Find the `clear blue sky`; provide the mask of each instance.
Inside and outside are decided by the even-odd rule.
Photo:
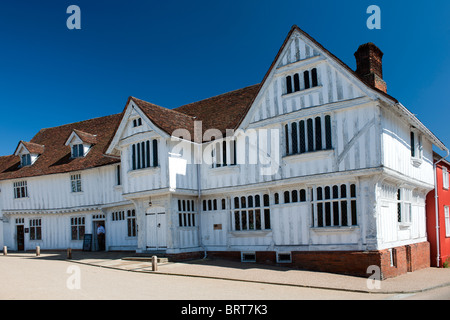
[[[450,133],[448,129],[450,56],[450,0],[427,1],[343,0],[318,0],[314,1],[292,0],[205,1],[99,0],[1,0],[0,5],[0,155],[11,155],[20,140],[29,141],[40,129],[121,112],[130,95],[166,107],[171,108],[260,82],[270,65],[292,25],[296,24],[355,70],[354,53],[360,44],[371,41],[378,45],[384,53],[384,75],[389,93],[400,101],[449,147]],[[367,7],[376,3],[381,9],[381,30],[370,30],[366,27]],[[81,8],[81,30],[70,30],[66,27],[67,7],[74,4]]]

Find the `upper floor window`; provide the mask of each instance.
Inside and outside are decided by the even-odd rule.
[[[290,75],[286,77],[286,93],[288,94],[294,92],[296,92],[318,86],[318,77],[317,68],[312,68],[314,69],[304,71],[302,74],[297,73],[292,76]]]
[[[72,158],[75,158],[84,157],[84,148],[83,144],[77,144],[72,146]]]
[[[448,189],[449,187],[449,175],[448,171],[446,167],[444,167],[442,168],[443,178],[443,187],[444,189]]]
[[[76,175],[71,175],[71,191],[74,193],[78,192],[82,192],[82,187],[81,174],[74,174]]]
[[[231,166],[236,165],[237,161],[236,152],[236,140],[225,139],[218,142],[213,142],[214,144],[211,152],[212,160],[212,166],[213,168],[225,166]]]
[[[422,136],[416,131],[411,131],[410,134],[410,143],[411,157],[421,159],[422,157]]]
[[[116,175],[116,185],[118,186],[122,184],[121,179],[121,165],[118,165],[116,168],[115,177]]]
[[[143,141],[139,143],[131,145],[131,154],[132,170],[135,170],[145,168],[154,167],[158,167],[159,163],[158,162],[158,139],[153,139],[151,140]]]
[[[45,146],[34,143],[22,141],[20,141],[20,142],[14,153],[14,155],[18,156],[20,159],[20,167],[31,166],[37,160],[40,155],[44,153]]]
[[[135,118],[137,119],[133,119],[133,127],[137,127],[142,125],[142,119],[140,118]]]
[[[298,122],[293,122],[285,125],[286,155],[290,155],[308,152],[332,149],[331,118],[329,115],[322,116],[324,115],[313,118],[305,119]]]
[[[14,185],[14,197],[15,199],[24,198],[28,197],[27,182],[28,181],[21,181],[17,182],[14,182],[13,187]]]
[[[29,154],[23,154],[21,157],[21,165],[22,167],[31,165],[32,164],[31,161],[31,155]]]

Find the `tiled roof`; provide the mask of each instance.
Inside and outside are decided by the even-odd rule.
[[[88,133],[75,129],[73,131],[84,143],[91,144],[96,144],[97,142],[97,136],[93,134]]]
[[[112,157],[105,156],[104,152],[114,132],[120,118],[120,114],[113,115],[55,127],[40,130],[27,145],[32,146],[40,145],[45,147],[44,151],[32,166],[20,167],[20,161],[19,157],[15,155],[0,157],[0,180],[12,179],[68,172],[86,169],[120,162],[120,160]],[[72,159],[71,154],[70,146],[65,146],[65,142],[69,136],[74,130],[96,136],[96,142],[85,157]]]
[[[44,152],[45,146],[38,144],[24,141],[20,141],[17,148],[16,147],[16,152],[18,147],[19,149],[20,144],[21,144],[27,149],[30,154],[41,154]]]
[[[170,109],[169,109],[144,101],[134,97],[130,97],[129,100],[131,99],[145,114],[153,123],[166,133],[170,135],[177,129],[184,129],[188,130],[191,134],[193,136],[194,121],[193,117],[183,113]]]
[[[260,85],[260,84],[251,86],[233,91],[179,107],[173,110],[192,116],[198,121],[198,120],[202,121],[202,135],[209,129],[219,129],[225,137],[226,129],[237,129],[241,121],[247,112],[249,105],[257,95]]]

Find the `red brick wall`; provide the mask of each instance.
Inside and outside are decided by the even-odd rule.
[[[372,265],[379,266],[382,280],[394,277],[424,268],[430,267],[430,244],[427,242],[423,242],[400,247],[392,248],[393,256],[393,264],[391,267],[391,255],[389,249],[377,251],[327,251],[321,252],[297,251],[291,252],[292,262],[279,264],[283,266],[307,270],[351,275],[363,277],[369,277],[372,273],[367,274],[367,268]],[[259,251],[255,252],[256,258],[256,263],[276,265],[276,252],[270,251]],[[237,251],[217,251],[213,252],[208,252],[208,257],[223,258],[236,261],[241,261],[241,252]]]

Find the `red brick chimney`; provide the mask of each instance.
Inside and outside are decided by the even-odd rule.
[[[355,53],[356,63],[357,67],[356,72],[363,81],[369,85],[378,89],[384,92],[387,92],[387,88],[386,83],[383,79],[382,70],[382,61],[383,53],[375,44],[371,43],[367,43],[362,45],[361,45]]]

